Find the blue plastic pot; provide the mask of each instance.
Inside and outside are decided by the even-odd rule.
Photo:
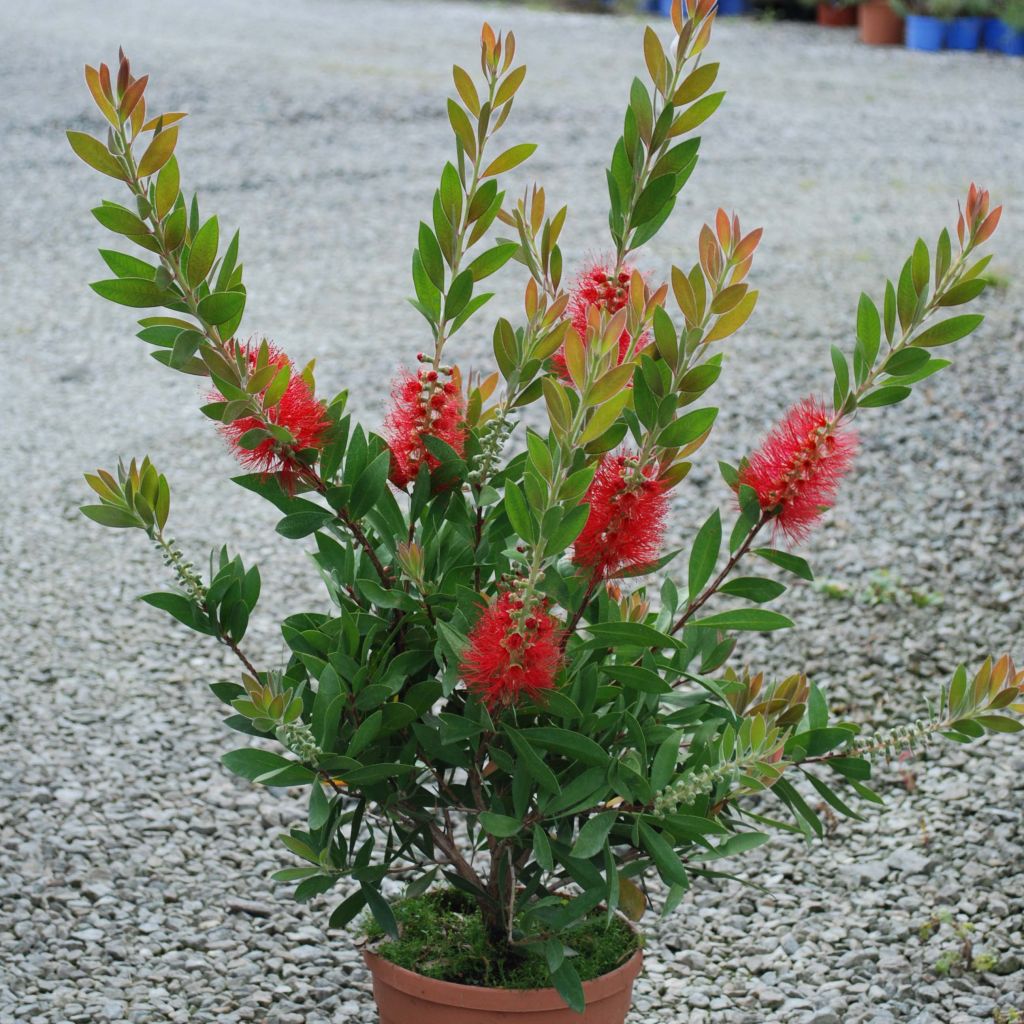
[[[947,27],[947,23],[937,18],[930,16],[909,14],[906,19],[905,45],[910,49],[925,51],[938,51],[942,49],[945,41]]]
[[[985,49],[996,51],[1001,50],[1003,36],[1005,27],[999,18],[992,17],[984,19],[981,44]]]
[[[1013,28],[1005,23],[1002,23],[1003,30],[1000,48],[1002,53],[1013,56],[1024,56],[1024,29]]]
[[[973,51],[978,49],[985,19],[981,17],[957,17],[948,24],[946,38],[946,45],[948,49],[954,50]]]
[[[734,16],[748,14],[751,10],[751,5],[748,0],[718,0],[717,14],[723,16]]]

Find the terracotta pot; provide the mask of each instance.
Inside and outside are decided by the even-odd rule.
[[[870,45],[902,45],[904,34],[904,26],[903,19],[893,11],[887,0],[868,0],[858,6],[858,24],[860,41]]]
[[[817,8],[816,21],[819,26],[826,27],[851,27],[857,25],[857,8],[853,6],[835,6],[829,3],[819,3]]]
[[[587,1006],[582,1016],[569,1009],[554,988],[522,990],[478,987],[434,980],[399,967],[365,949],[362,956],[373,977],[373,989],[380,1016],[380,1024],[623,1024],[630,1007],[633,983],[642,966],[642,954],[639,949],[624,965],[605,975],[582,984]]]

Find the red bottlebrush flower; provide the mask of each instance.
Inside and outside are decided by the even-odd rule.
[[[282,368],[289,365],[293,373],[283,394],[277,403],[266,411],[266,420],[253,416],[243,417],[221,426],[221,432],[233,449],[239,461],[245,468],[268,475],[277,473],[286,489],[291,490],[302,466],[292,453],[306,449],[322,447],[331,424],[323,403],[318,400],[305,380],[296,372],[288,355],[271,345],[269,349],[269,364]],[[289,430],[295,440],[291,451],[282,451],[275,440],[268,438],[252,449],[240,448],[239,441],[247,431],[265,427],[267,422],[277,424]],[[260,345],[251,341],[239,346],[253,370],[257,363]],[[213,401],[224,401],[223,395],[214,392]]]
[[[650,476],[654,467],[646,467],[641,473],[635,468],[636,457],[628,454],[603,457],[584,499],[590,508],[586,523],[575,543],[573,562],[590,570],[597,579],[623,568],[633,568],[655,561],[660,553],[664,525],[669,503],[664,485]]]
[[[611,268],[598,262],[584,270],[578,278],[571,291],[567,309],[573,327],[585,344],[587,336],[588,314],[591,307],[596,305],[610,316],[624,308],[628,300],[630,279],[633,273],[633,267],[624,266],[617,276],[613,276]],[[571,380],[566,363],[564,351],[560,349],[552,358],[556,370],[563,379]],[[623,330],[619,338],[619,365],[624,361],[630,345],[630,336],[628,330]],[[648,343],[648,337],[645,333],[637,341],[633,351],[637,351]]]
[[[549,614],[545,601],[524,614],[522,601],[513,593],[504,592],[485,609],[468,637],[468,646],[461,663],[460,671],[469,688],[491,708],[513,704],[523,695],[535,697],[552,686],[561,661],[560,634],[557,621]]]
[[[774,427],[740,473],[739,482],[755,489],[762,511],[773,514],[776,527],[794,541],[801,540],[835,499],[840,481],[849,468],[857,448],[857,435],[832,422],[821,402],[808,397],[790,409],[781,422]]]
[[[416,377],[406,371],[392,389],[392,407],[385,421],[385,431],[392,456],[390,478],[395,485],[403,488],[416,478],[419,465],[425,460],[432,470],[438,465],[437,457],[428,452],[423,439],[427,435],[439,438],[461,455],[465,446],[464,401],[458,385],[454,380],[441,381],[436,370],[420,369]]]

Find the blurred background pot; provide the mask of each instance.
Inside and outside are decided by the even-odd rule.
[[[819,26],[826,27],[854,27],[857,23],[857,7],[850,5],[840,5],[825,2],[817,4],[816,21]]]
[[[946,43],[947,49],[956,50],[973,51],[979,47],[985,19],[979,16],[961,16],[953,19],[947,27]]]
[[[999,49],[1005,54],[1012,56],[1024,56],[1024,28],[1016,28],[1002,22],[1002,34]]]
[[[931,15],[917,14],[908,14],[906,18],[906,25],[905,42],[908,49],[933,52],[943,49],[945,42],[947,23]]]
[[[887,0],[867,0],[857,6],[857,19],[860,41],[869,45],[901,45],[904,38],[904,22],[902,17],[895,12]]]

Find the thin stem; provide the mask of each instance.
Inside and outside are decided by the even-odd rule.
[[[735,567],[750,549],[757,535],[769,520],[769,516],[762,514],[748,533],[741,545],[730,557],[723,569],[707,587],[703,590],[699,596],[689,603],[684,611],[669,632],[673,635],[682,629],[693,615],[713,596]]]
[[[560,642],[560,650],[564,655],[569,639],[575,631],[589,604],[600,582],[600,575],[594,571],[580,604],[568,622],[562,634]]]

